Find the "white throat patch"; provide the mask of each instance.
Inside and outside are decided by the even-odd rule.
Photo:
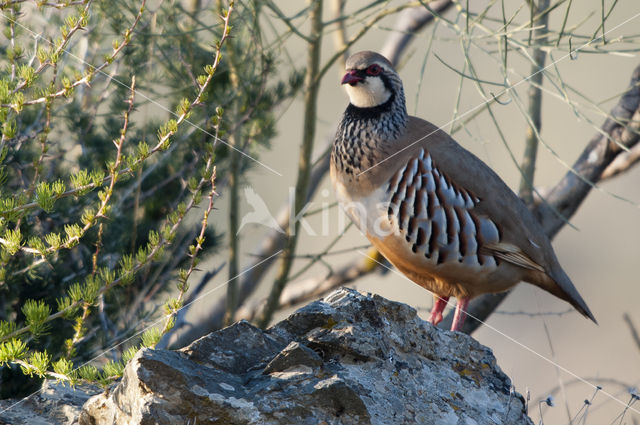
[[[352,104],[357,107],[364,108],[374,107],[385,103],[391,96],[391,94],[384,85],[382,79],[378,77],[369,77],[354,86],[347,84],[345,87],[351,103]]]

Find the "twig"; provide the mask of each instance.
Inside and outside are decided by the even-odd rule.
[[[216,167],[212,165],[213,161],[211,156],[207,162],[206,169],[210,175],[208,179],[202,178],[196,191],[200,191],[206,183],[210,185],[208,197],[208,202],[201,221],[200,233],[195,239],[195,243],[189,247],[189,255],[190,257],[189,268],[185,271],[180,270],[178,287],[179,291],[177,299],[173,302],[168,302],[168,308],[170,313],[166,319],[162,332],[163,334],[172,328],[175,323],[175,317],[184,304],[183,301],[185,295],[189,288],[188,279],[196,268],[198,261],[198,254],[203,248],[203,244],[208,223],[208,219],[211,212],[213,210],[214,200],[217,196],[216,189]],[[230,13],[232,6],[229,6]]]
[[[35,0],[2,0],[2,7],[5,8],[15,5],[28,2],[33,2],[39,7],[50,7],[58,9],[62,9],[71,6],[77,6],[85,4],[85,0],[66,1],[60,2],[54,2]]]
[[[411,2],[413,3],[404,4],[393,8],[384,9],[361,27],[360,31],[351,38],[342,48],[337,50],[317,73],[316,80],[318,83],[338,58],[342,56],[347,49],[358,41],[362,37],[379,21],[385,17],[396,13],[400,11],[411,7],[415,7],[418,3]]]
[[[528,114],[535,128],[529,127],[527,131],[524,156],[521,163],[522,173],[519,195],[527,205],[533,203],[533,191],[534,177],[538,145],[538,139],[537,135],[540,131],[541,125],[542,99],[542,91],[534,85],[529,86],[529,109]],[[531,80],[533,84],[541,85],[544,73],[542,71],[544,67],[546,58],[546,52],[540,47],[535,47],[533,54],[535,62],[531,68]],[[546,44],[548,28],[548,13],[543,15],[540,21],[540,26],[533,31],[533,35],[539,42],[538,46]],[[548,8],[549,4],[549,0],[539,0],[535,8],[536,14]]]
[[[600,181],[614,177],[630,169],[640,160],[640,144],[635,144],[630,150],[620,153],[604,170],[600,178]],[[633,134],[640,134],[640,109],[634,113],[631,121],[625,129],[624,132],[629,134],[624,135],[623,139],[625,139]]]
[[[395,66],[399,63],[401,57],[410,43],[415,37],[417,33],[435,19],[435,15],[425,8],[420,6],[415,8],[407,9],[401,12],[395,25],[394,30],[387,40],[380,53],[388,59]],[[437,0],[429,3],[430,8],[437,13],[442,13],[448,9],[454,4],[452,0]]]
[[[336,23],[338,28],[334,33],[334,45],[337,51],[342,49],[343,53],[340,59],[340,63],[341,69],[344,69],[346,60],[349,55],[347,44],[347,40],[345,24],[345,20],[339,19],[344,13],[345,0],[332,0],[331,3],[333,13],[337,21]]]
[[[279,308],[284,309],[316,298],[338,287],[346,285],[378,269],[377,264],[368,257],[364,257],[344,266],[340,269],[328,277],[324,276],[316,276],[297,282],[289,284],[282,293],[279,302]],[[244,319],[249,320],[253,318],[263,305],[264,299],[245,306],[238,310],[236,320]],[[369,252],[370,256],[380,261],[385,261],[373,247]]]
[[[630,122],[632,116],[639,112],[640,104],[640,66],[636,66],[632,74],[630,88],[620,99],[616,105],[611,111],[611,115],[616,119],[607,119],[601,128],[608,137],[606,137],[599,133],[595,135],[572,167],[578,175],[569,171],[560,182],[553,188],[548,197],[548,203],[555,208],[566,218],[571,217],[593,187],[584,181],[598,182],[603,172],[622,150],[619,145],[630,147],[634,146],[640,138],[637,132],[620,124],[622,122]],[[563,221],[552,212],[548,206],[540,204],[536,207],[535,212],[548,236],[553,237],[563,226]]]
[[[630,330],[631,336],[637,347],[640,351],[640,336],[629,314],[625,312],[623,315],[623,319],[627,324]]]
[[[227,302],[225,316],[225,325],[230,325],[238,305],[238,297],[237,280],[232,278],[238,275],[239,265],[239,255],[238,218],[240,213],[239,209],[240,159],[240,155],[233,149],[230,150],[230,166],[228,179],[229,191],[228,231],[229,243],[229,258],[228,277],[230,281],[227,287]],[[231,85],[235,93],[240,93],[240,80],[236,63],[237,59],[233,43],[231,43],[228,49],[229,58],[230,78]],[[241,143],[241,127],[236,125],[231,134],[229,140],[230,145],[237,148]],[[232,116],[236,117],[240,115],[240,100],[238,99],[233,104],[233,109]]]
[[[296,26],[291,21],[291,19],[287,18],[284,13],[270,0],[265,2],[265,6],[272,10],[284,24],[288,27],[291,32],[299,37],[308,43],[312,43],[314,41],[308,36],[307,36],[298,30]]]

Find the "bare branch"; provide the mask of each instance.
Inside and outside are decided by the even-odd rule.
[[[601,181],[614,177],[628,170],[640,160],[640,144],[636,144],[628,151],[621,152],[607,167],[601,175]],[[633,134],[640,134],[640,110],[637,110],[633,116],[632,120],[624,131]]]
[[[550,191],[547,202],[564,216],[565,220],[555,214],[547,204],[538,204],[535,210],[536,214],[548,236],[554,237],[564,224],[566,219],[571,217],[588,194],[593,186],[586,182],[598,182],[604,171],[622,150],[621,146],[632,147],[637,143],[640,137],[636,129],[625,126],[619,123],[630,123],[632,118],[638,111],[640,107],[640,64],[633,71],[629,90],[621,97],[618,103],[611,111],[611,115],[614,119],[608,118],[601,128],[606,135],[598,133],[592,138],[588,145],[572,167],[578,173],[568,172],[560,182]],[[634,128],[638,125],[634,122]]]
[[[307,73],[305,77],[305,93],[304,100],[305,108],[303,130],[303,138],[298,163],[298,173],[295,190],[294,211],[294,217],[303,209],[306,203],[312,165],[311,160],[316,130],[316,115],[320,76],[320,54],[323,31],[322,12],[323,0],[318,0],[310,3],[311,34],[308,44]],[[258,322],[259,327],[265,328],[271,320],[274,311],[278,308],[279,298],[288,280],[293,260],[292,256],[295,252],[298,239],[300,223],[296,221],[292,226],[287,227],[284,254],[279,272],[272,286],[267,302]]]
[[[344,52],[342,56],[339,60],[341,68],[344,69],[345,64],[349,54],[347,43],[347,39],[345,23],[345,19],[338,19],[345,14],[344,13],[345,0],[332,0],[331,5],[332,11],[336,19],[337,29],[334,33],[334,45],[337,50],[341,50]]]
[[[529,115],[533,124],[527,129],[525,149],[524,157],[521,164],[522,172],[519,194],[525,203],[530,204],[533,200],[533,195],[534,175],[536,166],[537,152],[539,142],[538,137],[541,128],[542,92],[540,88],[544,74],[542,71],[544,68],[546,57],[546,51],[540,47],[536,47],[533,52],[534,63],[531,68],[531,78],[532,84],[529,88]],[[543,15],[540,24],[533,32],[533,36],[537,39],[539,38],[541,44],[545,44],[547,40],[548,26],[548,13]],[[549,0],[539,0],[535,8],[536,14],[548,8],[549,4]],[[506,59],[507,45],[505,35],[505,50],[504,54]],[[505,59],[505,69],[507,68]]]
[[[230,150],[229,191],[228,229],[229,245],[229,262],[228,273],[229,283],[227,287],[227,299],[225,317],[225,325],[230,325],[239,301],[237,286],[237,281],[233,278],[238,275],[239,269],[239,239],[237,235],[239,223],[239,189],[240,179],[241,159],[238,153],[234,150]],[[238,60],[233,43],[229,44],[228,48],[230,75],[230,82],[235,92],[240,92],[240,78],[237,65]],[[240,146],[242,135],[240,126],[235,126],[229,138],[229,143],[234,147]],[[240,108],[239,101],[235,101],[232,106],[233,110],[233,116],[240,116]]]
[[[407,9],[401,12],[395,25],[394,30],[388,38],[380,53],[388,59],[395,66],[397,66],[406,49],[417,33],[421,30],[435,18],[433,14],[426,8],[421,6],[415,8]],[[429,3],[430,8],[437,13],[443,12],[453,5],[453,0],[438,0]]]
[[[290,284],[284,290],[280,298],[279,309],[288,308],[315,299],[338,287],[348,284],[378,269],[376,261],[372,261],[370,257],[358,258],[352,262],[342,267],[341,269],[327,277],[323,275],[314,277]],[[238,310],[235,320],[250,320],[254,318],[260,310],[266,301],[262,299],[251,304],[245,305],[242,309]],[[371,257],[381,261],[385,261],[373,247],[370,252]]]
[[[632,338],[636,345],[639,350],[640,350],[640,335],[639,335],[637,330],[634,325],[633,321],[632,321],[630,316],[628,313],[624,313],[623,318],[627,324],[630,330]]]

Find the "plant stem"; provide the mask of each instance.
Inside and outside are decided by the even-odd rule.
[[[305,78],[305,107],[303,131],[303,138],[298,167],[298,176],[295,189],[294,210],[291,219],[294,223],[287,228],[287,238],[280,269],[272,287],[263,312],[258,321],[258,325],[263,329],[267,326],[279,304],[279,299],[289,276],[295,252],[298,237],[299,223],[296,218],[303,209],[306,201],[312,163],[311,158],[316,126],[317,96],[318,98],[320,58],[323,25],[322,18],[322,0],[309,0],[311,27],[310,40],[308,44],[307,72]]]
[[[230,169],[228,180],[230,201],[229,202],[228,228],[229,238],[229,262],[228,273],[229,283],[227,286],[226,309],[224,321],[225,325],[229,325],[233,322],[233,318],[238,304],[238,286],[236,277],[239,269],[238,252],[239,248],[238,231],[239,200],[238,189],[240,174],[240,156],[236,150],[230,148]],[[233,90],[239,94],[240,92],[238,71],[236,65],[236,59],[233,44],[230,44],[228,49],[230,69],[230,79]],[[241,126],[235,125],[229,140],[230,146],[235,147],[241,145]],[[242,100],[238,99],[233,105],[232,117],[236,117],[240,116],[239,104]]]
[[[534,42],[538,47],[534,48],[533,57],[535,62],[532,66],[531,71],[531,84],[528,91],[529,99],[529,104],[528,113],[535,128],[530,125],[527,130],[526,137],[526,142],[524,155],[521,163],[522,177],[520,184],[519,195],[526,204],[532,204],[533,200],[533,185],[535,170],[538,145],[538,139],[536,134],[540,132],[541,126],[542,92],[540,88],[543,77],[543,70],[546,58],[546,53],[543,48],[547,41],[548,23],[548,13],[544,13],[536,24],[538,26],[533,33]],[[533,6],[534,16],[549,8],[549,0],[539,0],[537,4]]]

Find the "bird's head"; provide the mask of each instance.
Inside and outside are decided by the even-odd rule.
[[[361,51],[349,57],[346,62],[346,73],[342,79],[341,84],[345,85],[351,104],[360,108],[372,108],[383,104],[389,100],[395,93],[402,90],[402,84],[398,75],[389,61],[383,56],[377,53],[370,51]]]

